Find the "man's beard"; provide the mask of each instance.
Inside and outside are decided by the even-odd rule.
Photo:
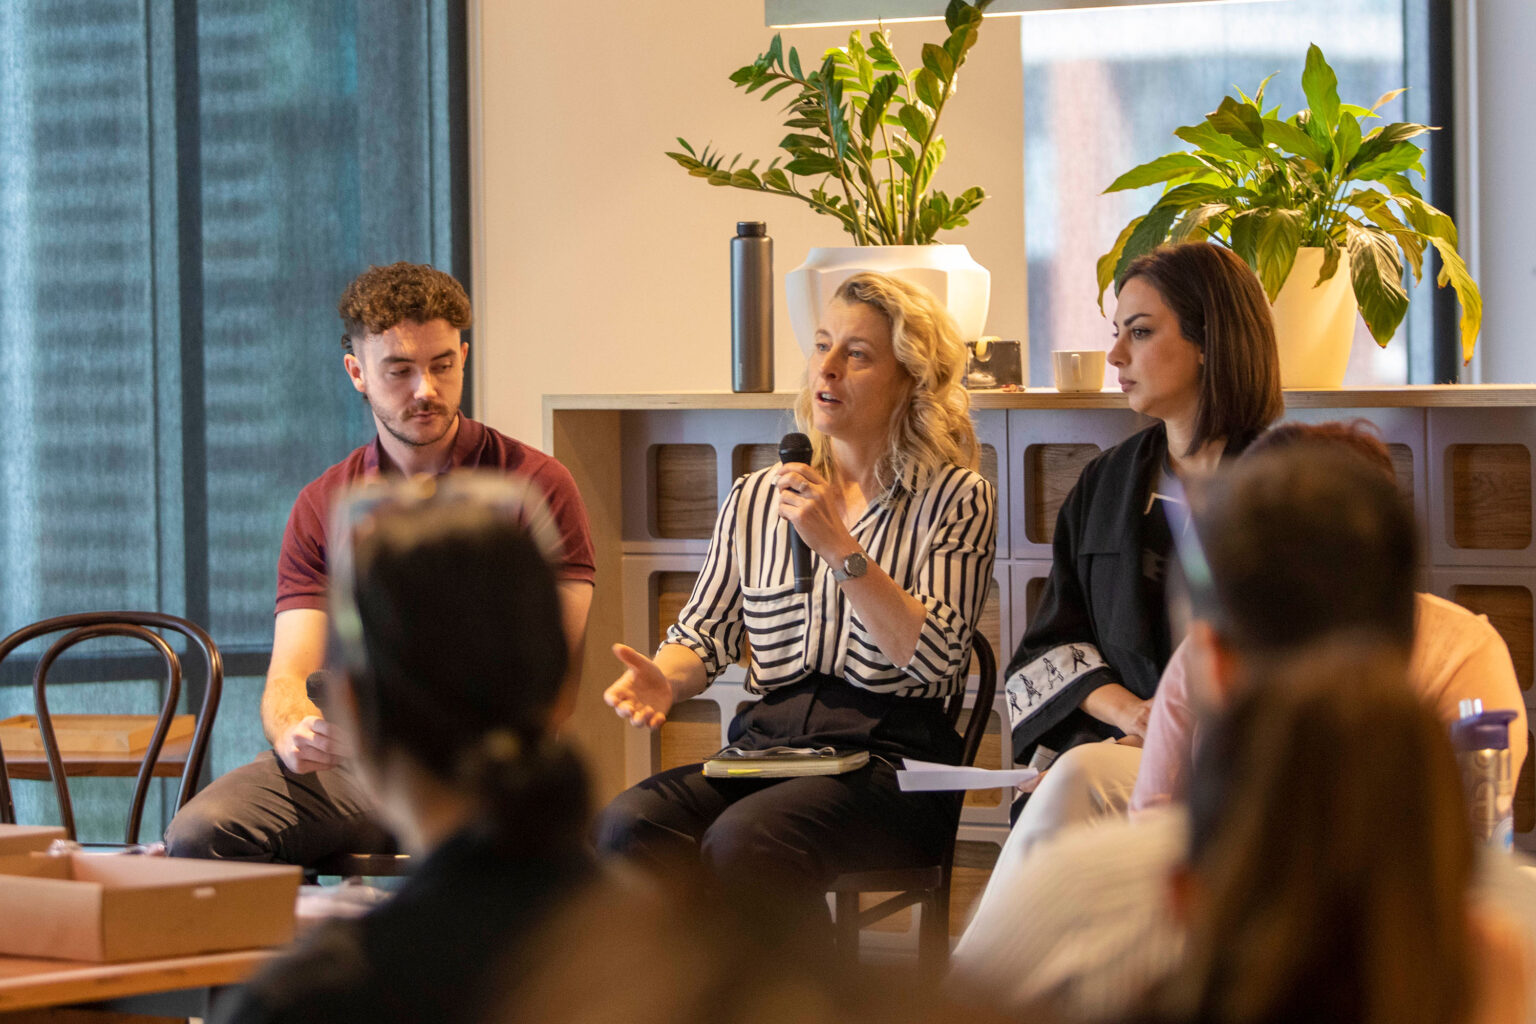
[[[444,425],[441,431],[434,436],[425,439],[405,433],[405,427],[395,418],[378,415],[365,391],[362,396],[365,403],[374,411],[376,420],[394,438],[404,444],[413,447],[428,447],[441,441],[453,428],[457,422],[459,411],[458,406],[450,407],[442,403],[428,403],[410,406],[400,414],[401,418],[425,412],[437,412],[444,418]]]

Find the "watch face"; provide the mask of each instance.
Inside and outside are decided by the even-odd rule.
[[[855,578],[863,576],[866,572],[868,564],[866,556],[861,552],[856,551],[845,558],[842,569],[848,578]]]

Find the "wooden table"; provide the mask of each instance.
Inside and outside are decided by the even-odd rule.
[[[109,964],[0,956],[0,1022],[21,1017],[20,1011],[87,1004],[111,1003],[114,1008],[138,1012],[188,1016],[206,1016],[209,997],[215,989],[242,982],[280,951],[259,949]]]
[[[112,752],[70,753],[63,753],[66,775],[78,777],[136,777],[143,759],[143,753]],[[47,755],[41,751],[25,751],[13,753],[7,751],[4,756],[7,773],[11,779],[48,780],[50,776]],[[186,764],[192,737],[186,735],[167,741],[154,768],[155,777],[180,777]]]

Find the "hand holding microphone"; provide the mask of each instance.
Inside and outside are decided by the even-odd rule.
[[[789,524],[789,529],[795,582],[794,593],[809,593],[812,588],[813,572],[810,549],[793,524]],[[791,431],[782,438],[778,452],[781,463],[797,463],[809,466],[813,456],[811,443],[806,434]]]

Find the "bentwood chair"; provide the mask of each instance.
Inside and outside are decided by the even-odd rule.
[[[61,655],[84,640],[111,636],[133,638],[149,645],[164,665],[164,693],[153,732],[138,769],[127,819],[124,843],[136,844],[150,785],[180,700],[183,675],[181,657],[156,630],[180,633],[200,652],[205,668],[201,700],[181,776],[175,809],[180,810],[196,792],[221,695],[223,675],[222,657],[210,636],[199,626],[180,617],[156,612],[114,611],[57,616],[22,628],[0,641],[0,665],[21,645],[38,638],[62,633],[39,659],[32,679],[37,724],[48,761],[48,771],[56,792],[63,826],[70,840],[77,837],[65,759],[47,700],[48,675]],[[14,809],[0,754],[0,821],[15,822]]]
[[[950,888],[955,846],[953,835],[939,862],[887,870],[847,873],[836,877],[828,887],[835,896],[834,926],[837,949],[850,961],[857,959],[861,930],[914,904],[919,907],[918,959],[921,970],[938,974],[948,962],[949,946]],[[978,678],[974,699],[963,732],[962,765],[974,765],[991,712],[997,685],[996,657],[987,638],[977,631],[972,642]],[[964,685],[950,698],[946,709],[951,723],[958,729],[966,698]],[[888,893],[892,894],[869,908],[860,909],[860,895],[864,893]],[[957,824],[964,797],[962,792],[954,794]]]

